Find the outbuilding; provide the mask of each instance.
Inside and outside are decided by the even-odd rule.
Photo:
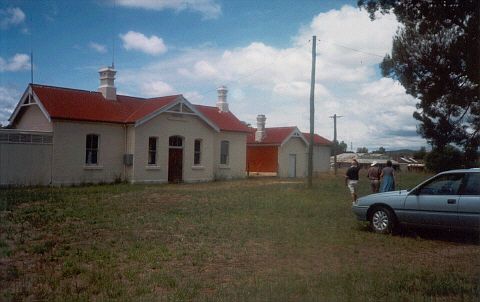
[[[284,127],[275,127],[265,128],[266,119],[265,115],[257,115],[257,128],[251,128],[247,140],[247,170],[249,174],[258,175],[275,175],[281,177],[303,177],[307,176],[308,158],[309,134],[301,132],[296,126]],[[328,171],[330,166],[329,162],[331,147],[331,142],[318,134],[314,134],[313,168],[314,174]]]

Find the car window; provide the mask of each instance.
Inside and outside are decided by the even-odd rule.
[[[480,173],[469,173],[467,177],[466,183],[462,193],[462,195],[480,195]]]
[[[457,195],[464,175],[463,173],[455,173],[453,174],[444,174],[434,179],[420,188],[418,192],[419,195]]]

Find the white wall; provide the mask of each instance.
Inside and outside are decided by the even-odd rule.
[[[118,179],[123,179],[124,175],[123,155],[125,151],[124,130],[123,125],[115,124],[64,121],[53,121],[54,132],[53,145],[53,184],[70,184],[89,183],[112,182]],[[85,165],[86,140],[86,134],[95,134],[99,135],[99,141],[98,166],[89,166]]]
[[[214,159],[214,169],[215,179],[223,179],[242,178],[246,177],[246,133],[236,132],[220,132],[215,136]],[[225,140],[229,142],[229,159],[227,165],[220,164],[220,159],[221,141]]]
[[[213,151],[215,130],[199,118],[193,115],[183,115],[166,113],[162,113],[151,120],[135,128],[134,157],[134,161],[133,182],[168,182],[168,169],[169,137],[177,135],[184,138],[183,157],[183,181],[188,182],[205,181],[213,179]],[[157,137],[157,165],[153,166],[148,166],[148,139],[152,136]],[[202,139],[201,154],[201,165],[194,166],[194,139]]]
[[[296,177],[305,177],[307,173],[307,160],[308,148],[305,143],[301,138],[295,137],[291,137],[284,145],[279,148],[278,158],[279,162],[278,169],[278,177],[288,177],[289,161],[289,154],[296,154]]]
[[[0,143],[0,186],[13,185],[27,186],[44,185],[49,185],[51,178],[51,169],[52,145],[38,144],[26,144],[4,143]]]
[[[313,170],[315,174],[321,173],[324,172],[328,172],[330,169],[330,156],[331,148],[330,146],[316,145],[314,146],[313,159]]]
[[[40,109],[37,104],[33,104],[26,106],[22,107],[16,120],[12,128],[24,130],[47,131],[52,131],[52,125],[47,119],[43,113]]]

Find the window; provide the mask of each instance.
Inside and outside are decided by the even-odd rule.
[[[200,165],[201,161],[201,142],[203,142],[199,139],[196,139],[194,142],[194,165]]]
[[[464,189],[462,193],[462,195],[480,195],[480,173],[468,173],[468,178]]]
[[[92,134],[88,134],[86,137],[86,151],[85,164],[90,165],[94,165],[98,164],[98,135]]]
[[[182,137],[178,136],[171,136],[169,139],[169,146],[172,147],[181,147],[183,146]]]
[[[436,178],[425,185],[420,189],[419,194],[424,195],[457,195],[459,189],[464,175],[463,173],[454,173],[452,174],[444,174]]]
[[[148,164],[150,165],[154,165],[158,162],[156,162],[157,146],[157,138],[155,137],[149,137],[148,148]]]
[[[229,141],[221,141],[220,159],[220,164],[222,164],[227,165],[229,161]]]

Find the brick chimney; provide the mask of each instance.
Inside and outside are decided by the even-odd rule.
[[[108,100],[115,100],[117,99],[116,90],[114,83],[116,71],[113,66],[110,66],[102,68],[97,72],[99,72],[100,80],[100,85],[97,92],[101,92],[104,98]]]
[[[261,114],[260,114],[258,115],[257,116],[257,129],[255,133],[255,141],[258,142],[262,142],[264,139],[266,134],[265,127],[266,118],[265,115]]]
[[[220,112],[229,112],[229,109],[227,101],[227,96],[228,90],[226,86],[219,86],[221,87],[217,88],[218,95],[218,99],[216,104]]]

